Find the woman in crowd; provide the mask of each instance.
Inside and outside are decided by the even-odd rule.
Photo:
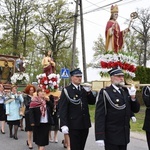
[[[5,101],[6,107],[7,122],[9,126],[10,136],[11,139],[12,137],[16,140],[18,140],[17,134],[18,130],[18,126],[20,125],[20,118],[21,120],[20,112],[20,108],[22,105],[23,101],[24,101],[21,93],[17,93],[17,87],[16,85],[12,85],[11,89],[11,93],[10,93],[6,96],[8,97],[6,103]],[[12,131],[14,125],[14,133],[13,135]]]
[[[38,150],[45,150],[45,146],[49,144],[49,127],[52,122],[51,109],[50,111],[51,105],[50,107],[51,103],[48,96],[47,98],[44,91],[44,90],[39,88],[38,90],[37,88],[37,96],[33,97],[31,102],[30,105],[30,122],[32,127],[33,125],[33,140],[38,147]]]
[[[0,114],[1,128],[1,133],[4,134],[5,134],[5,119],[6,121],[5,109],[4,100],[5,102],[4,91],[3,93],[4,89],[4,88],[2,84],[0,84]]]
[[[33,149],[32,142],[32,133],[33,129],[31,125],[30,126],[29,115],[29,108],[31,100],[33,96],[33,94],[36,90],[36,89],[33,85],[29,84],[30,85],[27,85],[24,91],[24,92],[26,95],[24,97],[25,113],[25,130],[27,133],[27,142],[26,140],[27,146],[30,148],[28,149]]]

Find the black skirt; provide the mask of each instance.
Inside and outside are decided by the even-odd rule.
[[[5,105],[4,104],[0,104],[0,121],[6,121],[7,115],[6,117],[5,110]]]
[[[49,124],[47,123],[40,123],[40,126],[34,126],[33,129],[33,142],[39,146],[45,146],[49,144]]]
[[[20,120],[16,120],[10,121],[7,120],[7,124],[10,125],[18,125],[19,127],[20,123]]]
[[[29,113],[25,113],[25,131],[33,131],[33,127],[31,126],[29,117]]]

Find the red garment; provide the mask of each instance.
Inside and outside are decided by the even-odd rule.
[[[110,20],[107,22],[106,31],[105,29],[106,43],[106,51],[110,49],[108,49],[109,42],[112,42],[112,50],[116,53],[120,52],[118,51],[121,50],[124,42],[123,38],[124,34],[124,31],[120,31],[120,27],[118,23],[116,21]],[[112,37],[112,41],[110,41],[109,29],[111,28],[114,23],[115,23],[115,27],[113,35],[110,37]]]
[[[51,74],[55,72],[55,67],[50,65],[46,67],[43,69],[44,74],[45,72],[46,74],[47,77],[50,73]]]
[[[42,116],[45,116],[46,108],[46,101],[39,97],[33,97],[33,98],[30,104],[30,108],[40,107],[40,109]]]

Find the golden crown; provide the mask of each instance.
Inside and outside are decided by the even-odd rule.
[[[111,8],[111,13],[113,13],[117,12],[118,14],[118,6],[116,5],[112,5]]]

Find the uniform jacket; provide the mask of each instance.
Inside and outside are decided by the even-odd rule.
[[[30,124],[34,124],[35,126],[39,126],[40,124],[41,114],[40,107],[36,107],[34,108],[30,108],[29,111],[29,116]],[[47,111],[48,121],[49,124],[53,124],[53,122],[51,114],[51,102],[49,101],[47,102],[46,103],[46,107]]]
[[[145,130],[149,132],[150,132],[150,87],[146,86],[143,88],[143,90],[142,94],[143,100],[144,102],[146,107],[145,116],[143,128],[143,130]]]
[[[95,104],[96,99],[93,95],[92,92],[88,93],[85,90],[82,86],[80,91],[76,89],[76,87],[72,84],[71,84],[67,87],[66,87],[69,97],[75,100],[79,100],[77,99],[81,98],[81,103],[76,105],[76,104],[71,103],[66,96],[63,88],[62,93],[60,97],[59,104],[59,109],[60,123],[60,127],[64,126],[65,125],[69,127],[71,129],[89,129],[87,128],[91,127],[90,116],[89,111],[88,104]]]
[[[20,120],[21,119],[20,112],[19,114],[20,110],[19,112],[20,108],[22,102],[23,104],[24,99],[23,99],[22,95],[16,95],[18,94],[15,95],[11,93],[10,96],[12,98],[14,98],[14,100],[8,103],[6,103],[6,108],[7,120],[9,121]]]
[[[25,114],[29,114],[29,108],[31,100],[31,96],[27,95],[24,95],[24,100],[25,110]]]
[[[127,145],[125,144],[129,143],[129,139],[130,125],[129,126],[131,111],[137,114],[138,110],[139,112],[140,106],[136,99],[136,101],[132,101],[127,89],[125,88],[123,88],[123,90],[122,94],[120,93],[111,85],[111,86],[101,90],[99,94],[98,100],[96,105],[95,120],[95,132],[96,140],[104,140],[109,143],[111,144],[118,145]],[[110,98],[116,107],[117,106],[127,106],[124,108],[119,110],[113,107],[108,100],[109,99],[105,97],[106,104],[104,101],[103,91],[105,90],[107,92]]]

